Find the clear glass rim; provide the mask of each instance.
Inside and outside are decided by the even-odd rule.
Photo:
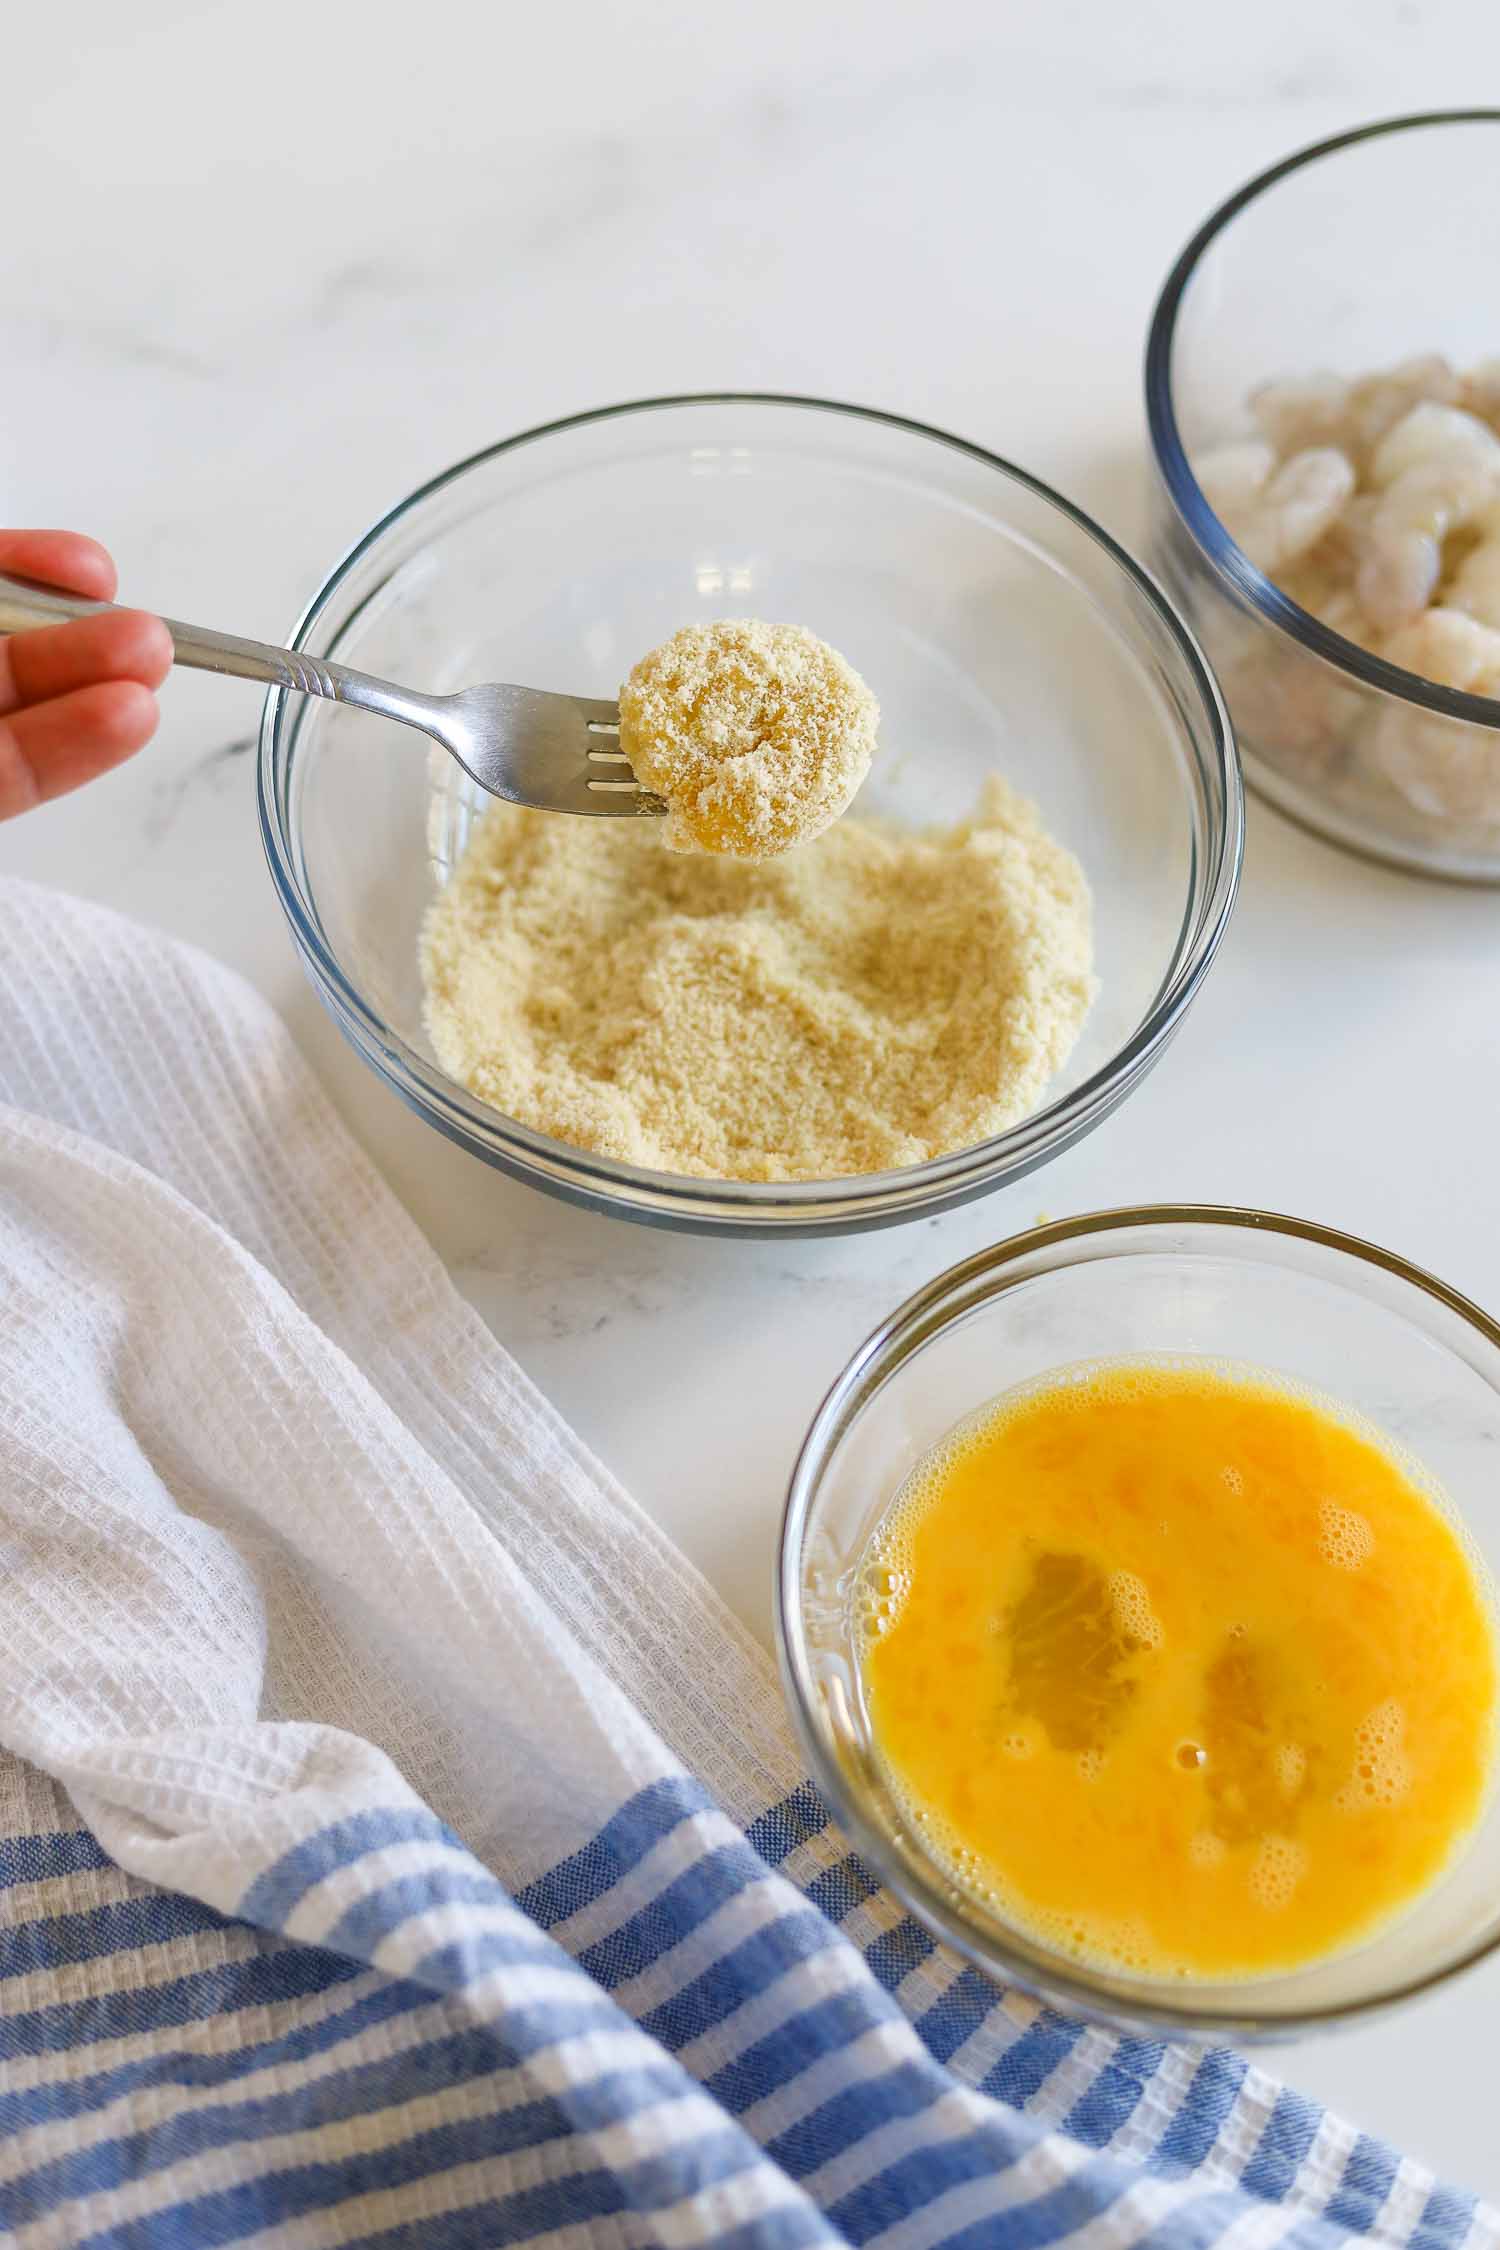
[[[1177,945],[1153,1004],[1124,1045],[1081,1085],[992,1140],[907,1169],[840,1180],[782,1183],[714,1182],[649,1170],[569,1147],[489,1109],[425,1061],[380,1018],[346,976],[328,944],[299,872],[290,816],[290,782],[305,699],[272,687],[262,710],[257,767],[257,796],[262,838],[272,878],[297,946],[327,1007],[364,1058],[411,1107],[469,1152],[595,1209],[733,1234],[747,1229],[814,1232],[893,1223],[950,1206],[1023,1174],[1092,1130],[1159,1057],[1196,994],[1226,930],[1238,887],[1244,844],[1243,785],[1230,720],[1214,676],[1189,629],[1151,575],[1082,509],[1029,472],[978,445],[919,421],[866,406],[789,393],[724,390],[636,399],[573,414],[525,430],[456,462],[395,504],[355,541],[317,589],[296,623],[289,646],[303,650],[348,577],[388,532],[434,495],[490,461],[555,436],[609,421],[707,406],[769,408],[866,422],[958,452],[1029,491],[1090,538],[1154,611],[1194,683],[1207,733],[1191,763],[1195,830],[1189,886]],[[336,653],[364,601],[321,653]]]
[[[1202,258],[1245,208],[1290,175],[1314,163],[1373,140],[1420,130],[1468,125],[1500,125],[1500,108],[1476,108],[1410,113],[1348,129],[1288,155],[1248,181],[1210,214],[1182,251],[1164,283],[1151,318],[1145,357],[1146,416],[1156,463],[1176,511],[1203,554],[1236,595],[1313,654],[1380,692],[1474,725],[1500,730],[1500,700],[1445,687],[1390,663],[1340,635],[1289,598],[1238,546],[1212,509],[1190,467],[1177,422],[1170,374],[1176,327],[1185,293]]]
[[[802,1617],[802,1548],[809,1514],[831,1453],[877,1391],[931,1338],[1026,1277],[1022,1270],[1037,1253],[1142,1230],[1187,1226],[1308,1243],[1394,1278],[1452,1313],[1500,1355],[1500,1323],[1428,1271],[1379,1246],[1315,1222],[1247,1207],[1197,1204],[1133,1205],[1088,1213],[1028,1230],[959,1262],[900,1304],[857,1348],[826,1394],[808,1430],[790,1478],[779,1540],[774,1603],[775,1637],[785,1696],[816,1787],[855,1848],[927,1929],[987,1974],[1100,2020],[1201,2040],[1284,2038],[1375,2014],[1440,1985],[1500,1949],[1500,1930],[1431,1970],[1334,2005],[1256,2013],[1251,1982],[1244,2006],[1182,2007],[1092,1980],[1087,1971],[1048,1956],[1043,1969],[1018,1937],[1014,1953],[955,1914],[937,1886],[894,1850],[851,1789],[823,1727]],[[1064,1258],[1048,1270],[1060,1272],[1076,1261]]]

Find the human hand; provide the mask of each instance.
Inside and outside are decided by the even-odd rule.
[[[19,814],[108,770],[144,745],[155,731],[158,713],[154,692],[174,661],[171,639],[160,618],[127,609],[0,637],[0,820]],[[78,534],[49,531],[0,531],[0,569],[97,600],[113,600],[117,581],[112,559],[99,544]]]

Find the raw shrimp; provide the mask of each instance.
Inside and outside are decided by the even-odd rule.
[[[1193,465],[1197,481],[1212,508],[1228,528],[1254,508],[1276,465],[1277,453],[1271,445],[1256,438],[1217,447],[1198,458]]]
[[[1451,838],[1454,823],[1459,824],[1475,850],[1492,851],[1500,824],[1500,738],[1485,728],[1435,716],[1424,716],[1392,707],[1383,712],[1364,753],[1365,766],[1397,792],[1407,807],[1427,822],[1438,822]]]
[[[1388,660],[1437,684],[1485,697],[1500,696],[1500,628],[1479,622],[1473,616],[1445,607],[1436,607],[1387,637],[1378,651]]]
[[[1430,818],[1492,823],[1500,820],[1500,737],[1488,728],[1394,706],[1382,712],[1372,743],[1373,764],[1413,810]],[[1381,651],[1387,659],[1435,683],[1482,696],[1500,696],[1500,631],[1456,611],[1438,606],[1387,639]]]
[[[1480,363],[1468,373],[1463,382],[1461,404],[1471,413],[1486,421],[1500,434],[1500,356]]]
[[[1500,735],[1479,726],[1392,705],[1382,712],[1371,743],[1372,764],[1416,813],[1444,822],[1485,823],[1500,821]],[[1432,682],[1483,697],[1500,697],[1500,621],[1490,624],[1453,606],[1434,606],[1386,638],[1378,651],[1389,661]],[[1482,542],[1461,567],[1458,578],[1486,552]],[[1500,559],[1499,538],[1488,545],[1490,556]]]
[[[1280,575],[1279,583],[1292,600],[1344,636],[1359,641],[1368,629],[1354,590],[1357,569],[1380,496],[1356,493],[1322,539]]]
[[[1268,663],[1263,642],[1257,633],[1238,646],[1219,638],[1209,652],[1224,684],[1241,742],[1299,781],[1327,776],[1339,764],[1352,728],[1358,724],[1364,708],[1362,694],[1323,660],[1283,649]]]
[[[1249,404],[1256,421],[1279,458],[1315,447],[1332,446],[1343,450],[1349,406],[1349,384],[1330,372],[1267,383],[1251,394]]]
[[[1459,377],[1447,359],[1432,353],[1354,382],[1325,372],[1264,385],[1249,398],[1250,431],[1194,462],[1202,490],[1239,547],[1303,610],[1342,637],[1429,681],[1491,700],[1500,712],[1500,356]],[[1454,719],[1398,697],[1374,698],[1336,665],[1256,626],[1241,632],[1239,604],[1228,601],[1208,640],[1244,744],[1292,784],[1340,801],[1376,834],[1405,832],[1490,856],[1500,844],[1500,727]]]
[[[1321,594],[1315,605],[1304,603],[1329,629],[1356,643],[1360,641],[1363,613],[1355,595],[1346,587],[1333,586]]]
[[[1315,546],[1335,522],[1354,491],[1354,471],[1345,457],[1332,448],[1314,448],[1294,455],[1274,470],[1268,458],[1257,482],[1256,465],[1271,449],[1249,443],[1206,458],[1199,469],[1200,481],[1224,523],[1248,558],[1262,571],[1271,575]]]
[[[1438,463],[1468,466],[1478,476],[1493,472],[1495,463],[1500,460],[1500,440],[1479,418],[1459,408],[1424,401],[1392,427],[1373,454],[1369,469],[1369,483],[1382,490],[1390,487],[1411,471]]]
[[[1412,358],[1392,368],[1354,383],[1348,393],[1347,446],[1358,459],[1372,452],[1381,440],[1414,406],[1426,402],[1456,405],[1461,395],[1461,382],[1448,361],[1440,355],[1430,354]]]
[[[1385,630],[1403,626],[1420,616],[1436,590],[1441,573],[1443,540],[1453,531],[1476,521],[1500,493],[1500,439],[1483,423],[1464,411],[1429,401],[1416,406],[1388,431],[1372,457],[1369,474],[1382,496],[1367,531],[1356,583],[1359,600],[1374,625]]]
[[[1444,595],[1444,606],[1463,613],[1489,627],[1500,629],[1500,502],[1496,502],[1477,519],[1478,541],[1459,564]]]
[[[1420,617],[1435,593],[1441,573],[1443,539],[1465,519],[1466,478],[1462,473],[1438,466],[1410,471],[1394,485],[1372,524],[1356,581],[1357,598],[1372,626],[1385,630],[1401,627]]]

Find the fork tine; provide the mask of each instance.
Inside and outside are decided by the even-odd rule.
[[[628,755],[619,748],[619,708],[615,703],[574,696],[573,703],[584,718],[587,745],[585,795],[596,800],[592,810],[660,815],[666,812],[664,803],[631,773]],[[608,778],[600,769],[609,769],[616,778]],[[600,797],[615,802],[598,803]]]
[[[499,797],[540,810],[599,816],[664,815],[665,803],[636,779],[618,741],[619,713],[616,702],[492,683],[442,700],[448,720],[443,739],[475,781]]]

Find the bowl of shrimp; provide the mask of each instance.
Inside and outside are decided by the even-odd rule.
[[[1155,308],[1146,355],[1147,412],[1154,458],[1152,559],[1216,669],[1235,723],[1247,779],[1284,811],[1336,842],[1415,871],[1500,884],[1500,306],[1488,281],[1500,268],[1500,110],[1406,116],[1352,130],[1294,154],[1251,180],[1206,220],[1173,267]]]

